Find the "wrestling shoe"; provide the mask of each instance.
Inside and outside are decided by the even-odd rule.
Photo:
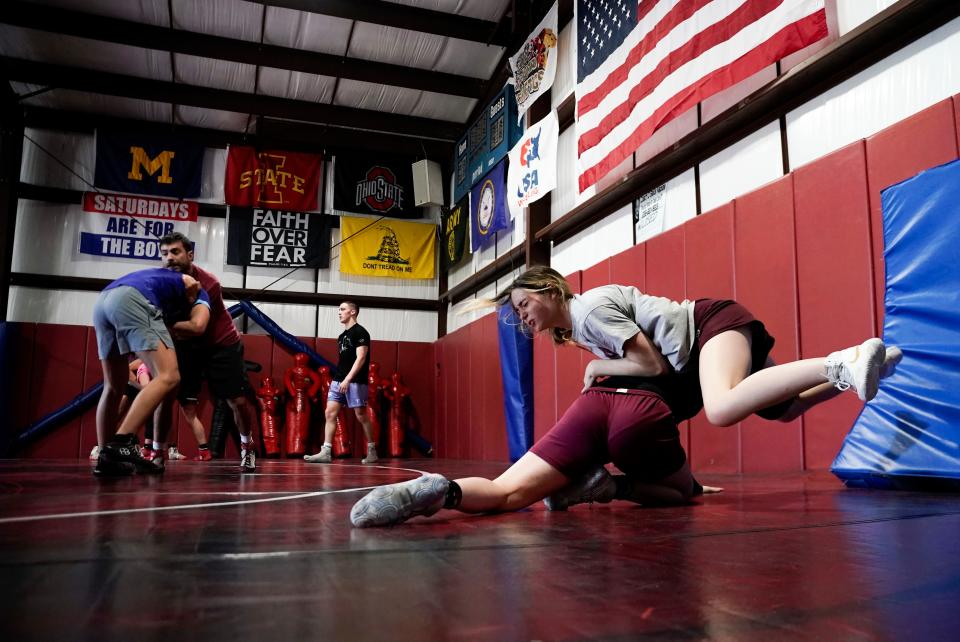
[[[105,449],[98,454],[97,463],[93,471],[94,475],[100,477],[109,477],[132,476],[135,471],[135,467],[132,463],[117,461],[108,454]]]
[[[212,455],[209,449],[200,449],[197,455],[192,459],[195,461],[209,461],[212,459]]]
[[[142,447],[141,450],[141,456],[147,461],[153,461],[156,451],[149,447]]]
[[[605,468],[602,466],[583,475],[563,488],[544,499],[544,503],[549,511],[565,511],[570,506],[586,502],[609,503],[614,499],[616,492],[616,484],[613,478]]]
[[[323,446],[319,452],[313,455],[305,455],[304,460],[309,463],[332,463],[332,448],[325,446]]]
[[[144,458],[136,436],[128,433],[128,435],[115,435],[101,450],[101,460],[106,455],[107,459],[115,463],[128,463],[133,465],[138,474],[162,474],[165,468],[162,454],[150,451],[153,457],[149,460]]]
[[[443,506],[449,483],[446,478],[438,474],[427,474],[416,479],[400,483],[378,487],[371,491],[354,505],[350,514],[351,523],[358,528],[397,525],[416,515],[430,516],[439,511]]]
[[[379,459],[376,449],[375,445],[368,443],[367,456],[361,460],[361,464],[369,464],[377,462]]]
[[[251,444],[251,448],[241,450],[241,455],[240,468],[242,473],[246,473],[255,472],[256,468],[256,453]]]
[[[886,348],[884,361],[880,371],[880,379],[886,378],[894,374],[897,366],[901,361],[903,357],[902,351],[899,347],[894,346]]]
[[[876,396],[878,388],[881,368],[884,362],[886,350],[882,341],[877,338],[872,338],[859,345],[840,351],[834,352],[827,356],[824,363],[826,377],[838,389],[842,391],[853,388],[862,401],[869,401]]]
[[[183,460],[187,459],[187,456],[181,453],[178,449],[176,445],[170,445],[167,452],[167,457],[170,461]]]

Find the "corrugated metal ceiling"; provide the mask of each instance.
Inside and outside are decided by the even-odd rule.
[[[435,131],[435,138],[450,139],[455,125],[462,126],[476,105],[483,83],[495,73],[505,47],[476,40],[493,40],[493,34],[480,33],[472,40],[288,8],[300,6],[336,14],[350,10],[350,3],[334,0],[254,2],[239,0],[51,0],[16,2],[7,0],[0,8],[0,50],[6,70],[24,68],[22,61],[45,63],[36,69],[9,74],[12,89],[20,96],[38,92],[22,100],[24,105],[243,132],[252,130],[258,112],[250,109],[226,110],[230,96],[215,93],[209,100],[139,98],[137,90],[125,88],[110,96],[110,78],[98,78],[89,91],[83,83],[87,70],[191,87],[211,89],[304,102],[278,103],[282,118],[325,124],[325,116],[304,118],[310,104],[337,106],[332,110],[346,120],[353,109],[413,118],[399,121],[413,130]],[[385,15],[396,9],[422,17],[423,10],[487,21],[488,26],[501,22],[511,0],[396,0],[369,3]],[[272,66],[270,62],[304,54],[336,56],[344,67],[343,76]],[[168,36],[171,28],[186,41],[198,34],[231,39],[192,50],[206,55],[187,54],[169,45],[151,47],[150,34]],[[248,43],[284,48],[260,59]],[[132,43],[120,44],[137,36],[117,32],[140,32],[143,26],[158,28]],[[98,22],[120,27],[106,34],[95,34]],[[308,67],[323,60],[306,58],[291,67]],[[451,127],[429,127],[432,121],[448,121]],[[78,21],[61,9],[86,14]],[[366,73],[374,74],[376,81],[358,78]],[[372,129],[369,118],[359,128]],[[55,26],[58,15],[66,26]]]

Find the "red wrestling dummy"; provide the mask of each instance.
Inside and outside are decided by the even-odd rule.
[[[388,425],[388,452],[390,457],[402,457],[402,446],[404,439],[403,428],[407,423],[406,403],[411,391],[403,383],[399,373],[393,373],[391,384],[383,389],[384,394],[391,402]]]
[[[388,382],[380,378],[379,369],[381,368],[377,362],[370,362],[368,369],[368,416],[371,422],[373,441],[379,444],[380,432],[380,416],[382,405],[382,397],[385,386]]]
[[[346,428],[342,412],[337,414],[336,424],[336,428],[334,433],[332,445],[333,449],[333,456],[338,458],[351,455],[351,445],[348,432]],[[333,380],[328,367],[324,366],[320,370],[322,381],[322,395],[323,403],[326,404],[327,400],[327,395]]]
[[[308,367],[309,357],[303,353],[297,353],[294,358],[295,362],[294,366],[286,370],[284,377],[285,386],[290,397],[286,411],[286,453],[288,457],[303,455],[309,433],[311,404],[311,400],[315,398],[320,388],[320,376]]]
[[[260,418],[265,452],[265,456],[270,458],[279,456],[280,452],[280,418],[277,411],[278,399],[282,392],[274,383],[272,378],[264,377],[260,388],[255,391],[260,407]]]

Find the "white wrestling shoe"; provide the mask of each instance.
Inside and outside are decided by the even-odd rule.
[[[567,486],[544,499],[544,503],[549,511],[565,511],[570,506],[582,503],[609,503],[614,499],[616,492],[616,483],[605,467],[601,467],[588,472],[572,482]]]
[[[371,464],[377,462],[379,458],[374,444],[368,444],[367,456],[361,460],[361,464]]]
[[[446,478],[438,474],[427,474],[416,479],[400,483],[378,487],[371,491],[354,505],[350,514],[351,523],[358,528],[397,525],[416,515],[430,516],[439,511],[443,506],[449,484]]]
[[[893,346],[891,347],[887,347],[885,353],[885,358],[880,371],[880,379],[886,378],[894,374],[897,366],[901,361],[903,357],[902,351],[899,347]]]
[[[840,351],[834,352],[827,356],[824,363],[825,375],[829,381],[842,391],[852,388],[857,392],[859,398],[863,401],[869,401],[876,396],[878,389],[880,374],[886,355],[885,345],[879,338],[871,338],[859,345]]]
[[[332,463],[333,460],[332,455],[332,448],[325,446],[323,446],[319,452],[313,455],[304,455],[304,460],[309,463]]]

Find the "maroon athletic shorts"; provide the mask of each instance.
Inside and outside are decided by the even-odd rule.
[[[691,356],[688,367],[697,369],[697,384],[699,385],[698,367],[699,352],[707,341],[723,332],[745,327],[751,334],[752,362],[751,374],[763,369],[770,352],[776,341],[767,331],[763,323],[758,320],[742,305],[732,300],[700,299],[695,302],[694,314],[696,333],[696,348]],[[788,400],[756,412],[759,417],[772,420],[783,416],[792,404],[794,400]]]
[[[680,469],[687,459],[679,439],[679,433],[670,408],[658,393],[645,390],[631,390],[619,393],[615,389],[593,387],[574,402],[555,426],[532,447],[531,451],[568,477],[574,478],[597,466],[612,462],[622,471],[643,481],[657,481]]]

